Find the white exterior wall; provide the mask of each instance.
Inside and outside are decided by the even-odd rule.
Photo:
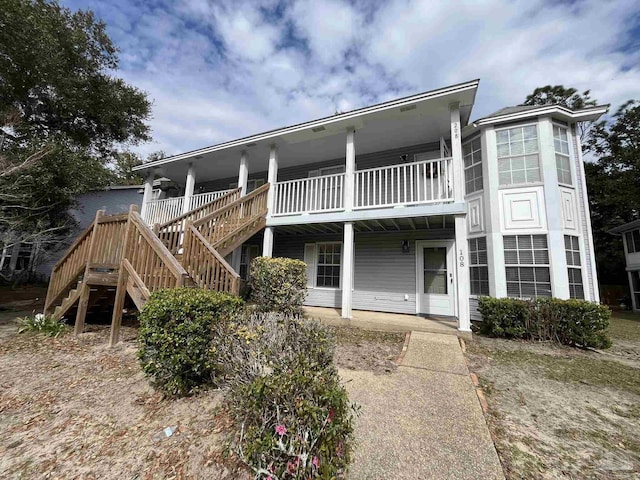
[[[553,134],[553,119],[546,117],[512,124],[488,126],[482,129],[483,183],[483,193],[476,192],[465,197],[469,214],[469,238],[486,236],[488,253],[489,289],[491,295],[499,298],[507,296],[505,270],[503,236],[508,235],[546,235],[548,239],[552,295],[559,298],[569,298],[569,285],[564,240],[565,235],[579,237],[584,294],[586,300],[599,301],[595,262],[584,179],[584,170],[578,140],[574,138],[572,126],[559,125],[568,129],[572,185],[560,185],[558,181]],[[512,186],[499,186],[496,134],[497,130],[533,124],[537,125],[539,158],[541,171],[541,182]],[[477,300],[471,295],[472,318],[478,318],[472,310]],[[530,208],[529,216],[522,217],[523,208]],[[473,216],[481,219],[478,225],[472,225]]]

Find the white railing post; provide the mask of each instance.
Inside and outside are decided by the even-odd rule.
[[[189,164],[187,174],[185,185],[184,202],[183,200],[182,210],[181,214],[185,214],[192,209],[191,202],[195,186],[195,168],[193,164]]]
[[[143,219],[147,220],[147,214],[149,203],[152,199],[153,191],[153,184],[155,177],[155,170],[151,170],[145,179],[144,186],[144,190],[141,209],[141,215]]]
[[[275,187],[277,183],[278,161],[277,148],[275,144],[271,144],[270,150],[268,176],[268,183],[271,185],[267,194],[267,219],[270,218],[275,210]],[[263,245],[263,256],[267,257],[271,257],[273,253],[273,246],[274,236],[273,227],[266,227],[264,232]]]
[[[470,287],[467,235],[467,220],[465,215],[455,215],[455,250],[456,280],[458,324],[458,330],[470,332],[470,309],[469,305]],[[454,201],[459,202],[464,202],[464,184],[460,118],[459,103],[450,104],[451,148]]]

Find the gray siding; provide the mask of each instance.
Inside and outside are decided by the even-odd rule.
[[[439,142],[432,142],[404,147],[361,155],[356,155],[356,169],[360,170],[395,164],[409,163],[414,161],[413,156],[418,153],[431,152],[438,152],[439,157]],[[296,166],[279,169],[278,174],[278,181],[285,181],[304,178],[308,178],[308,172],[312,170],[316,170],[320,168],[346,164],[344,158],[337,158],[314,163],[296,165]],[[196,184],[196,191],[216,191],[228,189],[231,183],[237,182],[237,176]],[[254,172],[250,172],[249,179],[267,179],[267,171]],[[406,162],[400,159],[401,155],[407,155]]]
[[[416,273],[415,240],[425,240],[443,238],[453,238],[453,231],[444,231],[432,232],[426,230],[409,232],[356,233],[355,240],[353,309],[413,314],[416,314]],[[274,243],[274,255],[304,260],[304,244],[321,241],[342,241],[342,235],[276,236]],[[341,290],[309,288],[305,305],[340,308],[341,304]],[[409,240],[411,250],[407,253],[402,253],[402,240]]]
[[[78,229],[71,233],[64,244],[55,249],[44,253],[44,259],[36,269],[37,273],[47,278],[50,276],[52,268],[63,255],[68,247],[82,230],[89,226],[94,219],[97,211],[102,209],[106,210],[107,215],[123,213],[128,212],[130,205],[133,204],[137,205],[140,210],[143,196],[140,188],[133,188],[129,189],[118,189],[90,192],[77,197],[78,204],[76,208],[68,211],[78,223]]]

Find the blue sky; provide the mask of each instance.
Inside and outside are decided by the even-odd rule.
[[[629,98],[640,99],[640,3],[636,0],[591,1],[491,0],[482,1],[344,0],[294,0],[218,1],[196,0],[157,1],[135,0],[62,0],[62,4],[73,9],[92,9],[106,24],[110,35],[120,50],[120,77],[146,91],[154,103],[151,124],[155,141],[135,148],[142,155],[159,150],[173,154],[254,133],[480,77],[481,82],[473,119],[505,106],[520,103],[536,87],[552,83],[592,90],[592,97],[615,108]]]

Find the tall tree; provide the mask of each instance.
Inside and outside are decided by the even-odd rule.
[[[2,0],[0,11],[0,140],[0,243],[6,245],[13,241],[41,238],[56,240],[55,236],[64,233],[73,223],[67,212],[76,194],[108,184],[114,177],[107,165],[123,147],[149,140],[148,120],[151,106],[146,94],[113,75],[118,66],[117,50],[106,32],[105,23],[96,20],[92,11],[72,11],[59,5],[56,0]]]

